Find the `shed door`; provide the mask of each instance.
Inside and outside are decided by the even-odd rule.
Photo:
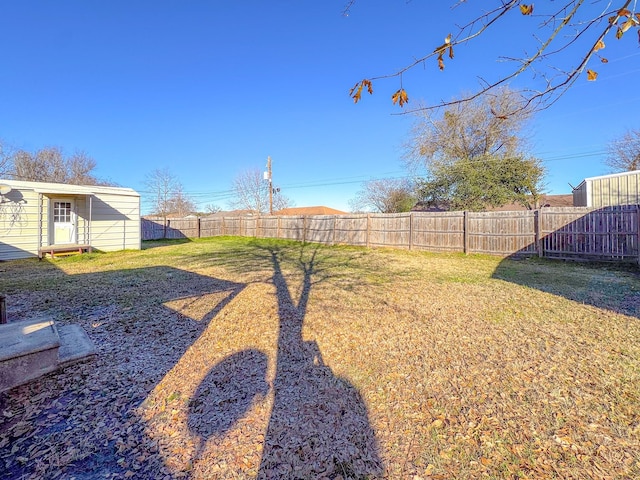
[[[57,245],[64,244],[77,243],[76,215],[74,211],[74,202],[70,199],[63,200],[53,200],[53,243]]]

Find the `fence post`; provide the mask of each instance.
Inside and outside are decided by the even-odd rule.
[[[337,216],[334,215],[333,232],[332,245],[335,245],[336,243],[335,238],[336,240],[336,230],[337,220]]]
[[[307,216],[303,215],[303,243],[306,243],[306,237],[307,221]]]
[[[413,246],[413,213],[410,212],[409,215],[409,250],[411,250]]]
[[[543,212],[540,208],[535,211],[534,223],[535,235],[536,246],[538,253],[539,258],[542,258],[544,255],[544,250],[542,234],[542,222]]]
[[[201,220],[199,216],[197,219],[197,238],[201,238]]]
[[[280,239],[281,237],[281,216],[277,216],[277,225],[276,238]]]
[[[366,239],[366,247],[369,248],[370,246],[370,215],[371,214],[367,213],[367,220]]]
[[[636,218],[637,240],[636,244],[638,259],[637,263],[640,267],[640,205],[636,205]]]
[[[6,307],[6,297],[2,295],[0,295],[0,324],[6,324],[7,322]]]
[[[469,236],[468,215],[468,211],[464,211],[463,214],[463,251],[466,256],[468,254],[469,246]]]

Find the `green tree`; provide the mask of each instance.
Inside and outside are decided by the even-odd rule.
[[[512,112],[520,99],[518,93],[502,88],[497,94],[451,105],[440,116],[426,110],[415,125],[409,147],[408,163],[413,167],[424,168],[426,176],[420,183],[420,199],[427,204],[457,210],[480,210],[517,201],[528,208],[535,208],[541,193],[544,168],[539,160],[526,153],[528,142],[523,132],[532,114],[530,109],[524,109],[515,114],[504,112]]]

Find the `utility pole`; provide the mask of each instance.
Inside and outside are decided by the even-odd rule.
[[[267,173],[269,184],[269,214],[273,216],[273,198],[272,175],[272,171],[271,158],[272,157],[268,156],[267,163]]]

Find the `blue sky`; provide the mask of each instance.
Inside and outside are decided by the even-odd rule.
[[[479,2],[468,2],[451,11],[452,2],[385,0],[356,2],[347,18],[341,14],[347,0],[229,1],[21,1],[4,2],[0,9],[0,139],[14,147],[30,150],[56,145],[69,154],[81,149],[98,161],[97,176],[141,191],[146,209],[144,177],[156,168],[168,168],[202,209],[208,203],[227,209],[233,180],[243,170],[265,168],[267,156],[272,156],[274,184],[298,206],[324,205],[344,210],[366,180],[407,175],[401,159],[413,119],[391,104],[390,96],[398,87],[397,79],[375,82],[375,94],[354,105],[347,92],[360,79],[392,72],[435,48],[456,25],[478,14]],[[532,151],[543,160],[549,172],[546,181],[548,193],[567,193],[585,177],[609,173],[603,162],[607,143],[630,128],[640,128],[638,83],[640,48],[634,31],[629,39],[607,41],[608,64],[592,63],[600,75],[596,82],[581,81],[552,107],[539,113],[530,126]],[[403,84],[410,96],[410,106],[450,98],[477,87],[479,77],[490,78],[511,65],[496,61],[498,54],[515,55],[532,46],[531,35],[539,19],[517,16],[471,45],[457,48],[455,57],[441,73],[434,60],[405,75]],[[541,80],[524,73],[514,86],[532,86]]]

